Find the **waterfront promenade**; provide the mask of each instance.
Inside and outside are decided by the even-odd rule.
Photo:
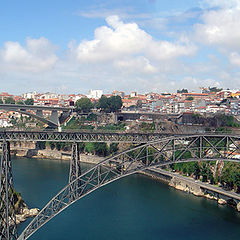
[[[208,193],[213,193],[214,195],[218,194],[219,196],[224,197],[224,196],[230,199],[234,199],[240,202],[240,194],[238,194],[234,192],[225,190],[219,187],[212,185],[208,183],[202,182],[199,180],[195,180],[189,177],[183,176],[177,173],[172,173],[174,172],[166,171],[158,168],[154,168],[150,170],[148,170],[148,172],[152,172],[152,174],[157,173],[162,174],[160,175],[168,176],[170,179],[175,178],[186,183],[188,183],[192,185],[199,186],[203,191],[207,190]]]

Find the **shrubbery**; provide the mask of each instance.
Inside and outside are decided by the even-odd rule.
[[[105,142],[100,143],[98,142],[91,142],[87,143],[81,142],[82,143],[78,143],[80,153],[90,153],[95,155],[104,157],[114,153],[118,151],[118,143],[111,143],[109,147]],[[51,150],[55,150],[53,149],[60,151],[60,150],[67,151],[71,151],[72,145],[71,143],[67,142],[38,142],[37,145],[38,149],[44,149],[48,146]]]

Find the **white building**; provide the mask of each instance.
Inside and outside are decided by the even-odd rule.
[[[0,127],[9,127],[13,126],[12,123],[10,123],[9,119],[0,119]]]
[[[34,99],[36,94],[38,93],[35,91],[27,93],[25,93],[23,94],[23,98],[28,99],[32,99],[30,98]]]
[[[136,97],[137,96],[137,92],[134,91],[130,93],[130,97]]]
[[[103,96],[103,91],[101,90],[90,90],[88,95],[86,96],[89,98],[97,99],[101,98],[102,94]]]

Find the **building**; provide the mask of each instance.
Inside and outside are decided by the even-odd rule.
[[[120,91],[114,90],[112,93],[113,96],[121,96],[119,97],[124,98],[125,94],[123,91]]]
[[[14,96],[10,94],[6,93],[8,92],[3,92],[1,93],[0,94],[0,100],[4,101],[3,102],[8,98],[13,98]]]
[[[184,100],[187,100],[188,98],[192,98],[196,100],[197,99],[204,99],[208,97],[210,95],[206,93],[183,93],[182,96]]]
[[[103,96],[103,91],[101,90],[90,90],[88,95],[87,96],[88,98],[97,99],[101,98],[102,94]]]
[[[22,95],[24,99],[34,99],[37,94],[37,92],[36,91],[32,91],[34,92],[25,93]]]
[[[137,92],[134,91],[130,93],[130,97],[136,97],[137,96]]]

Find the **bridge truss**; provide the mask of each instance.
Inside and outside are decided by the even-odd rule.
[[[202,135],[195,135],[191,136],[167,137],[154,142],[149,142],[138,146],[111,157],[107,158],[89,170],[82,174],[79,170],[77,149],[76,145],[73,145],[73,152],[71,165],[73,169],[70,171],[69,184],[62,189],[40,212],[24,230],[18,239],[21,240],[27,239],[35,232],[50,220],[72,204],[78,200],[103,186],[119,179],[138,172],[153,168],[181,162],[202,161],[215,161],[220,159],[226,161],[240,162],[240,158],[237,157],[236,153],[240,151],[239,142],[240,144],[240,137],[236,136],[228,136],[210,135],[206,136]],[[76,169],[78,169],[78,177]]]
[[[3,130],[0,134],[0,141],[6,140],[9,141],[43,141],[66,142],[115,142],[138,143],[145,143],[149,141],[159,140],[163,137],[174,135],[171,133],[127,133],[105,132],[65,132],[43,131],[9,131],[5,132]]]

